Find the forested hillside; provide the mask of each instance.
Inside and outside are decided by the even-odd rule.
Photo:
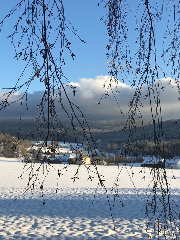
[[[162,122],[162,125],[157,123],[153,124],[153,122],[148,120],[143,122],[143,127],[141,121],[137,121],[135,127],[130,129],[126,127],[126,121],[121,119],[121,120],[116,119],[114,120],[88,120],[88,123],[91,129],[92,134],[95,140],[103,151],[112,152],[117,152],[119,149],[126,148],[132,152],[136,155],[141,152],[144,154],[156,154],[157,149],[154,149],[154,141],[160,141],[161,148],[165,147],[165,151],[169,155],[180,155],[180,121],[174,120],[170,120]],[[31,119],[22,119],[21,122],[17,119],[6,119],[0,118],[0,133],[7,133],[20,139],[26,138],[28,140],[44,140],[46,135],[46,125],[41,124],[41,123]],[[57,141],[67,141],[74,142],[74,137],[72,127],[67,124],[66,120],[63,120],[63,126],[66,130],[66,135],[61,134],[63,128],[57,125],[57,129],[53,129],[53,133]],[[77,133],[77,140],[80,144],[83,138],[83,134],[82,129],[77,127],[76,129]],[[131,142],[131,145],[126,146],[128,142]],[[87,130],[87,134],[89,134]]]

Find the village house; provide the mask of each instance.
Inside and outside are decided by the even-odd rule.
[[[148,167],[157,168],[166,166],[164,167],[166,168],[175,169],[179,169],[180,167],[180,159],[160,159],[155,157],[149,156],[145,157],[144,158],[143,156],[144,160],[141,165],[143,167]]]
[[[159,158],[152,156],[147,156],[142,158],[144,159],[141,165],[141,167],[157,168],[163,167],[163,160]]]
[[[175,169],[179,169],[180,167],[180,159],[166,159],[165,162],[165,166],[166,168]]]

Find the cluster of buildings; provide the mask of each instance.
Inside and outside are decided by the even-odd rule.
[[[99,164],[106,165],[106,161],[102,158],[102,154],[97,150],[96,150],[89,152],[80,144],[66,143],[67,144],[59,142],[61,143],[56,142],[52,147],[52,143],[48,143],[45,147],[43,142],[35,142],[31,148],[27,149],[27,155],[24,159],[25,162],[33,162],[31,161],[40,162],[44,161],[43,162],[71,164],[84,164],[89,165],[94,163]]]
[[[54,146],[49,142],[45,147],[43,142],[34,142],[33,146],[27,150],[27,157],[23,158],[25,162],[33,162],[31,161],[40,162],[58,163],[65,164],[82,164],[89,165],[93,164],[108,165],[117,164],[115,165],[130,164],[136,166],[148,167],[155,168],[159,168],[164,166],[167,168],[171,168],[176,169],[180,168],[180,161],[178,158],[174,159],[159,159],[155,157],[151,156],[142,157],[137,160],[137,158],[133,158],[128,156],[126,158],[119,155],[115,155],[114,153],[103,153],[96,149],[90,152],[85,147],[80,144],[66,143],[56,142]],[[22,155],[19,156],[22,157]]]

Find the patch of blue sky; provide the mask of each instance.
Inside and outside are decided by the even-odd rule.
[[[102,75],[108,75],[108,60],[106,56],[107,51],[106,46],[108,43],[108,37],[106,27],[100,19],[103,16],[107,13],[107,9],[103,8],[103,3],[98,7],[98,0],[64,0],[65,16],[71,22],[77,31],[75,32],[87,43],[82,43],[72,32],[66,29],[66,34],[71,46],[73,52],[76,56],[74,61],[68,51],[64,51],[65,65],[63,68],[63,72],[70,82],[77,82],[81,78],[93,78]],[[1,69],[0,74],[0,80],[1,84],[0,88],[8,88],[13,87],[25,66],[26,62],[19,60],[18,61],[14,58],[15,52],[10,38],[6,37],[11,34],[17,17],[19,17],[23,10],[19,10],[14,15],[6,19],[1,30],[0,41],[0,65]],[[161,57],[163,49],[162,45],[164,33],[166,32],[167,22],[169,18],[170,27],[173,31],[174,22],[173,17],[173,13],[168,9],[164,9],[163,20],[156,22],[155,34],[156,38],[156,42],[157,60],[158,64],[162,70],[159,70],[159,78],[163,77],[163,70],[166,70],[166,77],[172,77],[171,70],[171,63],[167,67]],[[135,16],[136,12],[138,17],[137,26],[140,26],[142,13],[145,9],[142,3],[138,11],[136,11],[138,6],[138,3],[143,1],[135,1],[127,0],[128,5],[127,11],[129,11],[127,19],[127,23],[129,30],[128,41],[132,56],[139,50],[139,43],[134,44],[138,37],[139,32],[134,30],[136,26]],[[0,11],[0,21],[12,8],[15,4],[19,2],[18,0],[5,0],[1,6]],[[45,86],[37,79],[35,79],[30,86],[28,91],[31,93],[38,90],[44,90]],[[22,79],[18,84],[19,85],[28,80],[31,75],[32,67],[26,68],[26,70]],[[133,74],[129,74],[125,84],[130,84],[133,79]],[[166,50],[171,34],[169,34],[164,44]],[[49,39],[52,42],[55,35],[52,33]],[[58,51],[54,50],[54,55],[58,57]],[[137,67],[135,59],[133,63],[134,69]],[[165,7],[167,0],[163,2]],[[121,75],[119,74],[119,80],[121,80]],[[161,4],[157,5],[160,9]],[[171,17],[167,17],[169,13]],[[151,62],[153,65],[153,57]],[[166,59],[166,63],[169,54]],[[26,42],[23,43],[25,46]],[[1,89],[0,91],[5,91]]]

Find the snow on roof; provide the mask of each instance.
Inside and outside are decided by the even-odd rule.
[[[160,162],[158,161],[164,162],[164,159],[159,158],[152,156],[147,156],[142,158],[145,160],[141,163],[144,164],[152,164]],[[180,159],[165,159],[166,164],[178,164],[180,160]]]
[[[69,158],[73,159],[71,158],[76,158],[76,154],[74,153],[70,153],[70,154]]]
[[[55,157],[54,158],[50,158],[50,161],[52,161],[56,159],[60,160],[61,161],[68,161],[70,155],[69,154],[65,154],[63,155],[55,155]]]
[[[62,153],[70,152],[72,151],[68,148],[59,148],[58,151]]]
[[[165,162],[168,164],[178,164],[180,160],[180,159],[165,159]]]
[[[148,156],[144,157],[141,157],[144,159],[142,163],[143,164],[154,164],[159,162],[161,160],[159,158],[152,156]]]

